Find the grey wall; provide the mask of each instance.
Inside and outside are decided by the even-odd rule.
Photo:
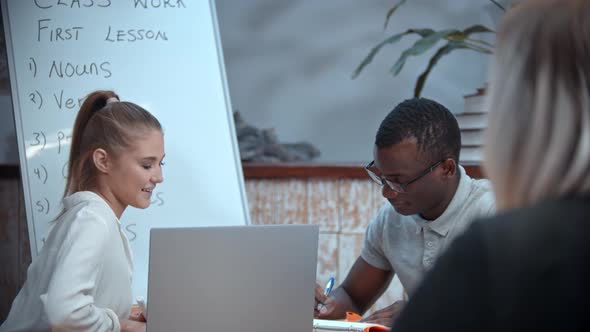
[[[280,140],[284,142],[309,141],[321,150],[320,162],[363,162],[370,159],[375,131],[383,117],[399,102],[412,95],[415,79],[426,66],[431,50],[427,55],[409,59],[400,75],[394,79],[388,72],[402,50],[412,45],[416,37],[407,38],[397,45],[386,47],[355,81],[351,79],[351,73],[361,60],[373,46],[391,34],[410,28],[463,28],[473,24],[482,23],[492,27],[502,12],[486,0],[408,0],[393,17],[387,31],[382,31],[385,14],[394,1],[389,0],[216,0],[219,23],[233,108],[240,110],[246,121],[260,128],[275,128]],[[474,52],[456,51],[441,60],[427,82],[423,95],[438,100],[455,112],[463,111],[463,95],[469,94],[485,84],[488,57]],[[10,113],[6,71],[2,70],[0,89],[0,164],[13,164],[17,162],[13,120]],[[0,66],[5,68],[5,57]]]
[[[10,94],[10,85],[8,75],[8,68],[6,51],[4,37],[3,23],[2,15],[0,15],[0,165],[18,165],[18,151],[16,137],[15,125]]]
[[[14,122],[12,105],[10,96],[5,94],[0,90],[0,165],[18,165],[18,151],[16,139],[15,122]]]
[[[394,78],[388,72],[400,53],[415,42],[416,38],[411,36],[396,45],[385,48],[357,79],[351,80],[351,73],[371,48],[389,35],[411,28],[465,28],[473,24],[483,24],[494,27],[493,16],[498,17],[503,12],[486,0],[410,0],[395,13],[387,30],[383,30],[385,14],[395,1],[377,0],[368,1],[350,0],[251,0],[246,1],[217,0],[217,11],[233,108],[239,110],[246,121],[260,128],[275,128],[281,142],[309,141],[319,148],[322,154],[318,160],[324,162],[360,162],[372,159],[372,147],[375,131],[383,118],[397,103],[412,96],[415,79],[426,67],[429,57],[438,47],[433,48],[427,55],[409,59],[400,75]],[[427,82],[423,96],[438,100],[454,112],[463,112],[463,95],[473,93],[485,84],[489,56],[473,52],[460,50],[450,54],[440,61]],[[494,35],[488,35],[487,40],[493,40]]]

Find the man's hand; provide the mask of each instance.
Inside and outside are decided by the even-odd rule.
[[[324,289],[316,283],[315,288],[314,311],[314,318],[318,318],[321,319],[326,317],[333,313],[335,306],[332,300],[324,294]]]
[[[391,327],[393,321],[398,317],[406,302],[400,300],[387,307],[382,309],[375,312],[371,315],[366,318],[361,320],[361,322],[374,323],[382,325]]]

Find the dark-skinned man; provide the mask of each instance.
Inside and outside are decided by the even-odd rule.
[[[492,214],[495,210],[494,198],[489,181],[471,179],[458,163],[461,144],[460,131],[456,120],[452,113],[439,103],[425,98],[413,98],[400,103],[385,118],[377,131],[374,148],[374,160],[366,166],[368,174],[376,183],[382,186],[382,195],[388,200],[368,227],[361,253],[341,285],[333,290],[328,297],[324,296],[322,287],[316,285],[315,317],[322,319],[343,319],[348,310],[363,315],[384,292],[396,273],[410,298],[426,272],[431,268],[438,257],[449,245],[475,218]],[[405,304],[402,300],[373,313],[362,320],[390,326]]]

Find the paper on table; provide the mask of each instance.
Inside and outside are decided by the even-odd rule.
[[[365,332],[378,331],[388,331],[391,329],[382,325],[370,323],[350,322],[345,321],[329,320],[314,319],[313,322],[314,331],[361,331]]]

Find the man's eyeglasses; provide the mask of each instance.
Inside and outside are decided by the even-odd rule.
[[[403,193],[406,191],[406,187],[412,183],[416,182],[420,179],[433,171],[437,166],[441,164],[444,160],[439,161],[430,166],[414,178],[410,180],[403,183],[397,183],[389,180],[383,177],[378,175],[369,169],[374,165],[374,160],[368,164],[365,169],[372,180],[381,186],[387,184],[390,189],[398,193]]]

